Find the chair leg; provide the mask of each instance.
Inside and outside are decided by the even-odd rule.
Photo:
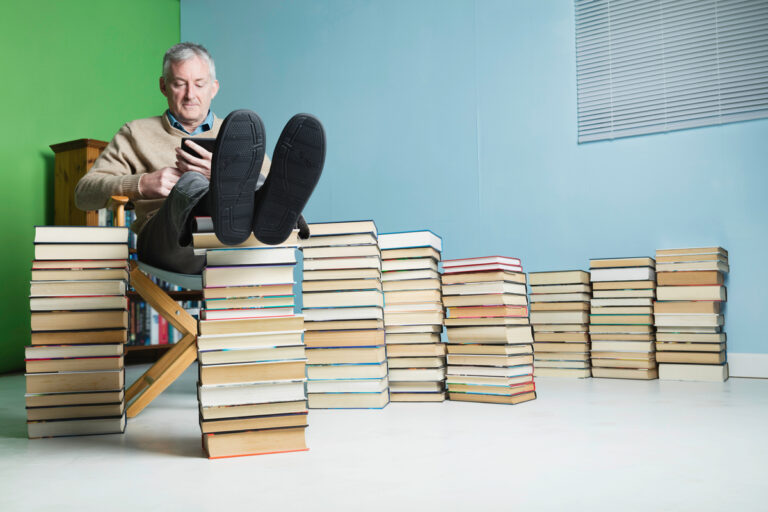
[[[196,336],[192,334],[187,334],[178,342],[172,347],[127,389],[125,398],[126,402],[130,402],[145,389],[152,385],[173,363],[177,359],[178,359],[190,344],[195,347]]]
[[[183,338],[171,348],[135,382],[126,390],[126,401],[129,405],[126,411],[127,417],[131,418],[136,416],[177,378],[182,374],[187,367],[197,359],[197,321],[150,279],[132,262],[130,275],[131,285],[141,297],[171,324],[182,333]]]
[[[147,384],[142,386],[143,390],[127,408],[126,414],[129,419],[136,416],[185,371],[197,358],[197,349],[194,335],[188,334],[176,345],[180,350],[176,357],[170,358],[164,362],[163,369],[153,373],[151,377],[146,374],[155,369],[156,363],[132,388],[140,383]],[[166,356],[171,355],[170,351]]]

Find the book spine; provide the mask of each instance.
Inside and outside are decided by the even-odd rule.
[[[158,345],[167,345],[169,342],[169,328],[170,326],[167,320],[161,315],[157,314],[158,328]]]

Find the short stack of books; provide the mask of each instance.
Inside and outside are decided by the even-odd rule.
[[[526,278],[519,259],[499,256],[443,261],[442,290],[446,307],[447,359],[447,373],[446,382],[449,400],[512,404],[528,401],[536,398],[533,376],[533,339],[528,317]]]
[[[655,356],[653,314],[652,303],[655,297],[655,260],[649,257],[591,259],[590,264],[592,291],[590,325],[592,377],[636,379],[654,379],[658,377]]]
[[[46,226],[36,227],[30,289],[31,329],[31,346],[26,348],[26,396],[28,436],[32,438],[97,434],[122,433],[125,427],[124,372],[124,344],[127,338],[128,229],[117,227],[90,227]]]
[[[311,237],[302,241],[303,258],[303,313],[305,318],[307,357],[307,393],[309,408],[384,408],[389,402],[389,397],[383,316],[383,297],[381,281],[381,260],[375,223],[370,220],[310,224]]]
[[[530,319],[534,332],[534,353],[535,377],[546,376],[584,378],[590,377],[589,312],[591,294],[590,273],[580,270],[564,271],[532,272],[528,274],[531,290]]]
[[[198,341],[199,375],[198,394],[203,446],[209,458],[216,458],[300,451],[306,450],[307,407],[305,389],[306,356],[302,339],[304,318],[294,314],[294,273],[297,249],[297,231],[283,245],[242,248],[210,249],[206,255],[206,267],[203,272],[205,308],[201,311],[200,334]]]
[[[654,314],[656,329],[656,358],[659,363],[659,378],[666,380],[726,381],[729,375],[726,353],[726,336],[724,328],[723,304],[726,300],[726,288],[724,284],[724,274],[729,272],[728,252],[720,247],[669,249],[656,251],[657,300],[654,304]]]
[[[439,402],[445,399],[444,385],[445,379],[445,347],[440,338],[443,321],[443,312],[438,265],[441,258],[442,239],[430,231],[414,231],[410,232],[379,234],[382,263],[382,277],[384,292],[384,321],[386,334],[390,389],[390,400],[394,402]]]

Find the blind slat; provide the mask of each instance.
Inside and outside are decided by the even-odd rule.
[[[768,0],[575,0],[578,142],[601,140],[768,117]]]

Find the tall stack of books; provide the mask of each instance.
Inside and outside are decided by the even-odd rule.
[[[124,372],[124,346],[127,336],[128,229],[116,227],[90,227],[46,226],[36,228],[30,287],[31,345],[26,348],[26,401],[28,436],[32,438],[113,433],[122,433],[125,427]]]
[[[656,251],[657,271],[657,300],[654,304],[654,314],[656,329],[656,358],[659,363],[659,378],[666,380],[727,381],[729,374],[726,353],[726,335],[724,331],[723,304],[726,300],[726,288],[724,284],[724,274],[729,272],[728,252],[720,247],[669,249]]]
[[[302,339],[304,318],[294,314],[294,273],[297,249],[297,232],[281,245],[208,250],[203,275],[205,308],[201,311],[200,334],[198,341],[199,375],[198,392],[201,428],[204,448],[209,458],[219,458],[306,450],[307,407],[305,389],[306,356]]]
[[[309,408],[384,408],[389,402],[389,397],[383,316],[383,297],[381,281],[381,260],[375,223],[370,220],[310,224],[311,237],[302,241],[303,254],[303,312],[305,319],[307,355],[307,393]]]
[[[652,301],[655,297],[655,260],[649,257],[591,259],[590,264],[592,291],[590,325],[592,372],[593,377],[636,379],[654,379],[658,376],[655,355]]]
[[[382,276],[385,306],[384,311],[391,401],[410,402],[439,402],[445,400],[445,347],[440,338],[443,321],[443,312],[438,265],[441,258],[442,239],[430,231],[414,231],[410,232],[379,234],[382,263]]]
[[[589,312],[591,294],[590,273],[580,270],[529,273],[529,282],[531,289],[530,319],[534,332],[534,354],[535,376],[547,376],[585,378],[590,376]]]
[[[442,289],[447,312],[445,322],[448,341],[447,348],[447,384],[449,400],[513,404],[536,399],[533,375],[533,338],[528,316],[526,278],[519,259],[499,256],[443,261]]]

